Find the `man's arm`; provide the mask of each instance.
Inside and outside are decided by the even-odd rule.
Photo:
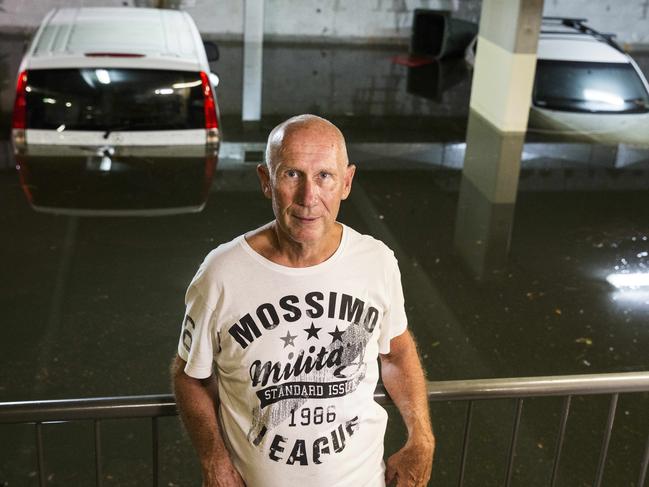
[[[427,485],[431,473],[435,441],[430,420],[425,379],[415,343],[409,330],[391,340],[389,354],[380,355],[382,382],[400,412],[408,431],[408,439],[405,445],[387,460],[386,469],[386,483],[389,484],[396,479],[396,485],[400,487],[413,486],[422,487]]]
[[[218,392],[216,379],[213,375],[206,379],[201,380],[190,377],[184,371],[185,361],[176,355],[171,367],[173,387],[179,413],[200,460],[202,470],[204,487],[240,487],[245,485],[240,475],[233,465],[231,458],[222,437],[217,419],[218,409]]]

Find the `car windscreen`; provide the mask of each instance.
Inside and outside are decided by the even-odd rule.
[[[205,128],[204,101],[200,74],[193,72],[158,70],[101,68],[70,69],[32,70],[28,72],[27,97],[27,128],[35,129],[105,131],[166,130]]]
[[[597,113],[640,113],[649,111],[649,96],[643,82],[630,64],[539,60],[537,64],[533,100],[534,106],[562,111]]]

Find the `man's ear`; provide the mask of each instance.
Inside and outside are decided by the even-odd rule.
[[[342,199],[345,200],[349,195],[351,191],[353,178],[355,174],[356,165],[352,164],[348,164],[345,170],[344,181],[344,185]]]
[[[259,178],[262,192],[266,198],[271,199],[270,176],[268,168],[265,164],[258,164],[256,168],[258,177]]]

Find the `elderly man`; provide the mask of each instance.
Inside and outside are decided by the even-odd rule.
[[[263,194],[271,201],[275,220],[211,251],[201,265],[186,294],[186,312],[172,374],[180,414],[200,459],[205,486],[350,486],[380,486],[396,482],[397,486],[425,486],[430,476],[434,446],[426,396],[424,376],[413,340],[408,332],[399,271],[394,255],[385,245],[336,221],[341,201],[349,196],[355,169],[348,161],[343,135],[332,123],[311,114],[291,118],[273,129],[268,140],[265,164],[257,168]],[[401,414],[408,429],[408,439],[404,447],[383,463],[383,444],[387,414],[372,398],[379,374],[379,356],[382,380]]]

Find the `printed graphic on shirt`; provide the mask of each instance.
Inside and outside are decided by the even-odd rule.
[[[186,351],[190,352],[192,344],[193,338],[193,332],[196,326],[194,320],[188,315],[186,315],[183,325],[182,340],[183,345]]]
[[[321,464],[324,456],[341,452],[345,447],[346,442],[359,428],[359,418],[341,418],[336,408],[340,398],[354,392],[365,377],[367,366],[364,360],[366,348],[379,318],[379,309],[362,300],[346,293],[313,291],[302,296],[288,295],[278,300],[277,304],[263,303],[244,315],[226,330],[244,354],[252,343],[258,340],[277,340],[271,360],[256,359],[250,362],[249,371],[250,386],[259,401],[251,408],[252,420],[247,436],[249,442],[258,447],[264,442],[268,459],[290,465]],[[300,438],[300,428],[311,425],[332,426],[328,434],[317,438]],[[310,401],[329,398],[332,401]],[[291,430],[278,431],[280,426]],[[277,329],[272,335],[266,332]]]

